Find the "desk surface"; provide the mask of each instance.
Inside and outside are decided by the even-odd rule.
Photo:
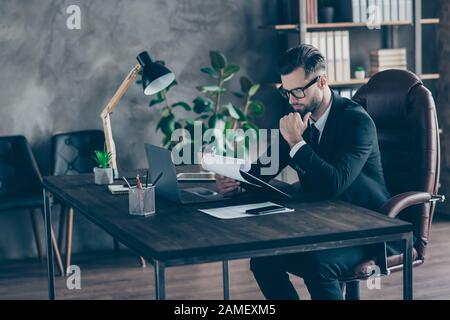
[[[228,220],[219,220],[196,210],[200,208],[208,208],[247,203],[267,201],[265,195],[258,198],[247,197],[205,204],[181,205],[159,198],[156,199],[157,214],[149,217],[137,217],[128,214],[128,195],[112,195],[106,187],[93,184],[94,178],[92,174],[71,176],[44,177],[44,188],[69,206],[73,207],[104,230],[147,259],[156,259],[163,262],[188,258],[216,255],[226,255],[242,251],[261,250],[326,242],[348,240],[367,237],[411,232],[411,224],[396,219],[392,219],[372,211],[337,200],[328,201],[288,202],[289,206],[295,208],[295,212]],[[276,201],[282,205],[284,201]]]

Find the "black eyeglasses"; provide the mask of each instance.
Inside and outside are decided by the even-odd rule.
[[[306,85],[303,87],[298,87],[291,90],[287,90],[282,87],[279,88],[279,91],[283,98],[289,100],[290,96],[291,93],[295,98],[300,99],[304,98],[306,96],[305,91],[307,89],[314,84],[320,79],[320,76],[318,76],[313,79]]]

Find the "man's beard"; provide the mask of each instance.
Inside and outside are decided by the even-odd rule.
[[[318,108],[321,102],[319,101],[317,100],[319,99],[313,98],[309,105],[304,105],[304,109],[302,110],[296,110],[294,107],[294,110],[300,114],[302,118],[309,112],[311,112],[311,114],[315,114],[314,113]]]

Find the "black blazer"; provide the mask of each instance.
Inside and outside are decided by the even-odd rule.
[[[280,133],[279,138],[279,169],[275,175],[261,175],[261,168],[270,166],[270,164],[263,165],[259,160],[251,166],[250,173],[258,176],[265,181],[269,181],[288,165],[297,171],[301,186],[300,192],[304,191],[315,192],[326,198],[338,198],[369,209],[378,210],[385,203],[389,196],[384,179],[375,124],[364,108],[353,101],[342,97],[333,92],[333,102],[317,150],[313,150],[308,144],[301,147],[291,159],[289,154],[290,148]],[[266,152],[271,154],[271,146]]]

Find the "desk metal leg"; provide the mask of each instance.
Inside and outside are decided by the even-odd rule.
[[[55,287],[54,260],[54,255],[52,243],[52,236],[51,229],[52,231],[51,214],[51,206],[49,194],[44,188],[43,192],[44,202],[44,215],[46,234],[47,256],[48,280],[48,296],[50,300],[55,300],[56,296]]]
[[[164,264],[157,260],[156,260],[154,264],[155,272],[155,276],[156,296],[156,300],[165,300],[165,269]]]
[[[413,237],[411,232],[407,239],[403,240],[403,296],[404,300],[413,300],[413,273],[412,275],[413,269]]]
[[[223,275],[223,288],[224,300],[230,300],[229,287],[229,274],[228,261],[224,260],[222,263]]]

